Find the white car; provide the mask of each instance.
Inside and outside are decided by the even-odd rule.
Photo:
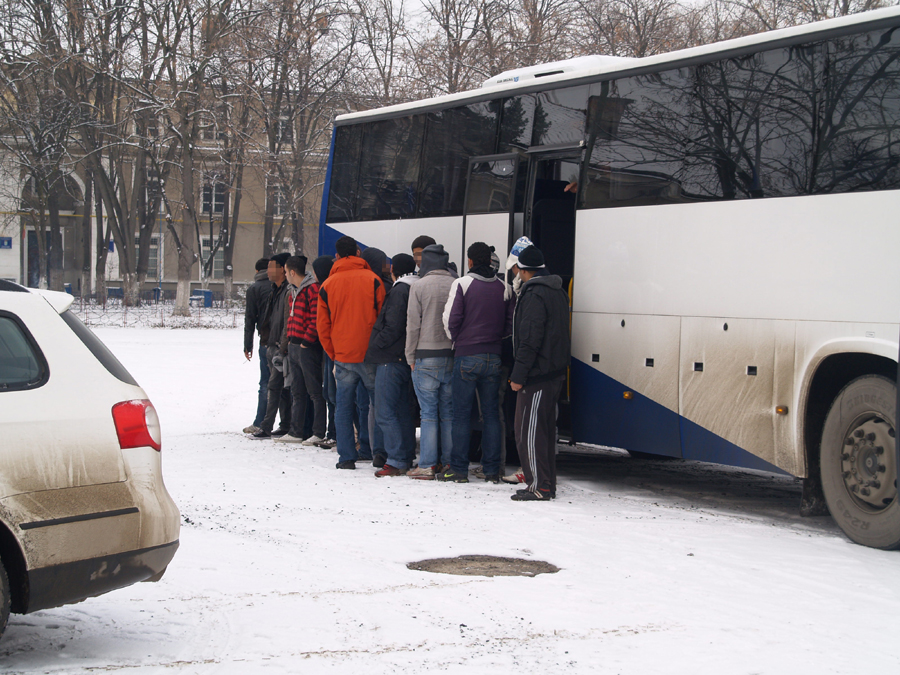
[[[0,635],[6,626],[9,612],[25,613],[75,602],[138,582],[160,579],[179,546],[180,514],[163,483],[161,468],[161,437],[158,417],[146,394],[104,344],[68,309],[74,300],[69,294],[30,290],[0,279]]]

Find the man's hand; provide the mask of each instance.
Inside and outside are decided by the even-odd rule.
[[[247,360],[250,361],[252,357],[253,352],[252,351],[244,351],[244,355]]]
[[[510,388],[515,392],[516,392],[520,391],[523,387],[523,385],[510,381],[509,384],[510,384]]]

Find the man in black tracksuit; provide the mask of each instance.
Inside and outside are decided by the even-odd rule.
[[[568,294],[562,290],[561,277],[547,273],[541,251],[533,245],[520,252],[517,272],[523,282],[515,310],[513,326],[513,344],[515,360],[510,376],[510,386],[517,394],[515,424],[515,435],[527,487],[512,496],[515,501],[549,500],[556,495],[556,422],[557,406],[570,358]]]

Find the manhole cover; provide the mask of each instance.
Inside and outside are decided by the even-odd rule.
[[[440,558],[408,563],[408,569],[438,573],[458,575],[496,577],[497,576],[525,576],[532,577],[542,573],[558,573],[559,568],[551,564],[541,561],[482,555],[464,555],[454,558]]]

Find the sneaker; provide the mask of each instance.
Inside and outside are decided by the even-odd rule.
[[[540,490],[540,489],[535,492],[528,490],[517,490],[516,493],[511,496],[511,499],[515,501],[550,501],[555,496],[548,490]]]
[[[468,475],[458,474],[450,468],[446,468],[443,472],[436,474],[435,478],[440,481],[446,482],[463,483],[469,483]]]
[[[411,470],[406,473],[407,476],[414,479],[425,480],[433,480],[435,477],[435,472],[434,467],[418,467]]]
[[[339,462],[335,465],[335,469],[345,469],[352,470],[356,469],[355,461],[351,460]]]
[[[272,431],[270,435],[274,437],[278,437],[283,436],[289,433],[289,429],[284,428],[280,428],[273,431]]]
[[[390,465],[385,465],[378,471],[374,473],[375,477],[380,477],[391,476],[389,477],[407,475],[407,470],[403,469],[399,469]]]
[[[326,440],[315,435],[303,440],[302,444],[311,446],[326,447],[322,444],[327,441]],[[333,447],[333,441],[331,447]]]
[[[376,468],[380,468],[384,467],[387,459],[387,456],[381,453],[375,453],[373,460],[373,466]]]
[[[287,443],[302,443],[305,441],[300,437],[290,433],[272,439],[276,442]]]
[[[334,449],[336,446],[336,440],[327,438],[315,444],[316,446],[325,449]]]
[[[525,483],[524,471],[520,470],[510,475],[501,478],[502,481],[509,484],[514,484]]]
[[[249,426],[244,428],[243,431],[244,434],[254,434],[262,430],[261,429],[261,428],[255,425],[251,425]]]
[[[482,473],[482,477],[485,482],[496,484],[499,484],[500,478],[499,474],[488,474],[486,475]]]
[[[483,466],[478,466],[472,472],[475,477],[481,479],[485,479],[485,475],[484,473]]]
[[[272,434],[261,429],[257,432],[252,434],[250,438],[257,439],[265,439],[272,438]]]
[[[435,475],[439,474],[443,472],[445,468],[449,470],[449,465],[445,466],[438,462],[433,468]]]

